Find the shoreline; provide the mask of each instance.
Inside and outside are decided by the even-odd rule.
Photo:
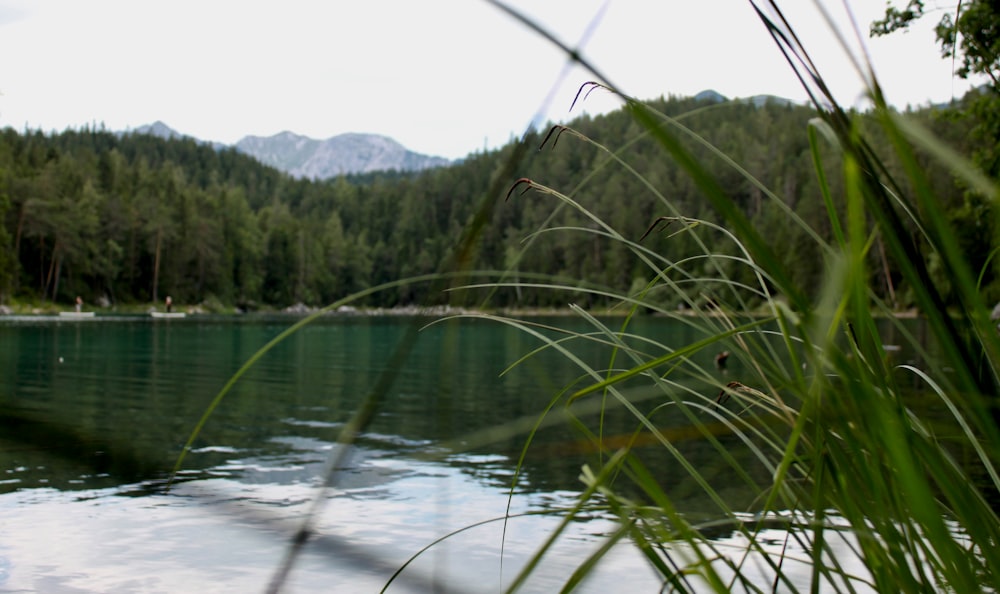
[[[478,308],[444,305],[426,306],[364,307],[345,305],[323,313],[324,316],[364,316],[369,317],[414,316],[487,315],[513,317],[565,317],[578,315],[571,307]],[[223,310],[204,307],[200,305],[182,306],[174,305],[173,312],[185,314],[189,317],[211,316],[226,317],[281,316],[302,317],[318,313],[325,308],[298,304],[283,308],[265,308],[249,311],[230,308]],[[74,306],[59,307],[55,305],[44,306],[16,306],[0,305],[0,320],[10,317],[17,318],[58,318],[62,315],[75,312]],[[104,318],[149,317],[154,313],[163,313],[163,308],[145,305],[83,308],[82,313]],[[725,312],[685,309],[667,312],[643,311],[637,315],[643,317],[757,317],[769,315],[764,311],[742,312]],[[626,308],[585,308],[590,315],[601,317],[626,317],[630,311]],[[908,319],[921,317],[919,311],[910,309],[891,313],[895,318]]]

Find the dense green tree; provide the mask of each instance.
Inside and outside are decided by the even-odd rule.
[[[299,227],[286,204],[277,202],[261,210],[259,218],[263,242],[261,299],[266,303],[284,306],[290,305],[296,302],[300,268]]]
[[[571,131],[545,139],[545,133],[526,136],[531,151],[507,169],[514,147],[472,154],[455,166],[419,173],[382,172],[317,181],[293,179],[232,150],[221,150],[189,140],[172,140],[86,129],[51,135],[0,130],[0,243],[14,262],[0,265],[9,294],[64,300],[79,293],[92,302],[105,295],[113,302],[161,300],[169,292],[177,303],[220,302],[248,308],[302,304],[321,305],[378,284],[460,265],[474,269],[512,270],[510,278],[527,279],[527,273],[547,274],[570,283],[592,283],[617,291],[641,290],[664,268],[673,280],[716,278],[719,273],[746,274],[730,261],[700,257],[706,250],[733,256],[738,250],[731,240],[707,226],[676,224],[639,240],[659,216],[678,216],[712,222],[718,220],[697,186],[624,111],[572,121]],[[738,202],[763,235],[780,244],[793,275],[818,291],[817,260],[823,257],[807,229],[788,223],[793,212],[818,236],[829,240],[832,232],[809,151],[807,126],[813,110],[780,102],[704,102],[670,96],[650,102],[666,125]],[[934,188],[955,225],[980,225],[965,237],[967,251],[988,254],[997,243],[995,227],[988,225],[990,204],[966,195],[947,170],[920,155]],[[950,108],[910,112],[958,150],[969,154],[987,144],[974,132],[987,114],[958,103]],[[494,305],[540,306],[602,303],[584,295],[522,288],[498,291],[491,298]],[[366,303],[385,306],[431,302],[474,303],[481,295],[429,294],[429,285],[415,285],[372,296]],[[538,192],[485,195],[500,170],[504,186],[523,176],[561,192],[609,226],[610,231],[554,196]],[[898,285],[893,264],[873,249],[872,267],[886,296],[905,308],[907,289]],[[843,209],[836,151],[823,145],[823,162],[837,209]],[[456,262],[454,250],[485,203],[487,211],[472,247]],[[650,252],[645,263],[630,247],[605,235],[618,235]],[[705,299],[703,288],[682,284],[691,300]],[[997,290],[997,278],[987,274],[987,290]],[[680,296],[664,296],[666,306],[678,305]],[[888,141],[872,134],[876,151]],[[735,298],[734,293],[713,289],[720,297]],[[713,144],[727,159],[710,150],[705,143]],[[855,113],[864,128],[867,116]]]
[[[1000,180],[1000,104],[1000,4],[992,0],[973,0],[957,3],[952,9],[942,10],[934,32],[943,56],[954,59],[958,65],[955,74],[963,80],[983,76],[990,82],[960,100],[955,109],[942,115],[951,130],[959,129],[967,132],[970,143],[968,152],[982,171],[995,180]],[[975,274],[981,272],[986,293],[993,301],[1000,300],[1000,289],[996,263],[987,264],[987,257],[997,245],[1000,232],[1000,212],[992,201],[971,193],[965,193],[959,203],[950,205],[949,221],[958,229],[961,246]],[[889,34],[906,29],[913,23],[936,11],[929,10],[922,0],[909,0],[905,9],[889,4],[884,18],[871,24],[871,33],[876,36]]]
[[[263,277],[260,266],[263,250],[261,229],[258,224],[257,215],[251,210],[242,188],[215,188],[215,192],[219,193],[219,215],[222,246],[221,263],[221,271],[217,286],[217,297],[228,303],[234,303],[245,308],[253,308],[259,300]]]
[[[935,29],[936,38],[940,45],[943,57],[954,57],[959,64],[956,74],[964,79],[974,75],[985,75],[996,89],[1000,89],[1000,6],[993,0],[967,0],[956,4],[952,10],[932,9],[941,15]],[[910,0],[904,9],[891,4],[887,6],[885,17],[871,24],[871,33],[876,36],[887,35],[907,28],[914,22],[930,14],[923,0]]]
[[[9,295],[13,288],[13,280],[17,272],[18,264],[13,246],[13,242],[8,229],[6,225],[0,225],[0,303],[4,302]],[[8,171],[0,164],[0,222],[5,221],[10,208],[10,201],[7,189],[8,183]]]

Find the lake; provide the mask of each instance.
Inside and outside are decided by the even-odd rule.
[[[285,582],[285,592],[378,592],[410,558],[435,541],[455,532],[419,556],[390,584],[389,592],[460,591],[495,592],[507,585],[560,522],[559,510],[572,506],[581,488],[581,465],[596,460],[580,444],[582,435],[565,423],[540,431],[528,452],[513,497],[508,496],[525,440],[525,429],[503,430],[538,419],[555,395],[583,375],[562,356],[544,352],[505,373],[506,369],[542,343],[520,330],[484,319],[462,319],[424,326],[431,320],[406,317],[327,316],[301,330],[261,358],[234,386],[202,428],[171,487],[165,483],[192,430],[226,381],[260,348],[296,321],[296,317],[193,317],[171,320],[121,316],[71,321],[25,317],[0,320],[0,393],[4,418],[0,460],[0,592],[262,592],[280,566],[294,532],[315,508],[314,534]],[[556,591],[617,525],[609,514],[593,510],[574,520],[522,589],[531,592]],[[634,548],[620,542],[591,575],[580,591],[659,591],[661,581]],[[323,489],[338,433],[389,369],[396,374],[373,419]],[[669,458],[652,455],[646,463],[668,483],[685,512],[710,511],[710,505]],[[633,331],[681,346],[699,338],[689,326],[660,317],[636,320]],[[414,323],[421,328],[406,362],[393,364],[393,352]],[[714,451],[696,439],[686,444],[688,459],[707,468]],[[607,366],[607,350],[582,346],[573,353],[599,370]],[[607,431],[626,434],[635,429],[634,419],[611,412],[606,417]],[[749,506],[754,494],[724,484],[729,500]],[[738,546],[739,535],[722,529],[717,541]],[[554,322],[587,330],[583,321],[562,317]],[[713,353],[705,353],[701,365],[712,370]],[[726,373],[739,377],[738,361]],[[747,458],[747,473],[760,473]]]

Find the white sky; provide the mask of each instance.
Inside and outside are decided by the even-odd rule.
[[[487,146],[496,147],[523,133],[564,69],[566,59],[553,45],[494,7],[480,0],[0,0],[0,125],[54,131],[94,124],[121,131],[160,120],[182,133],[202,139],[231,143],[248,134],[268,136],[286,130],[319,139],[350,132],[384,134],[421,153],[457,158]],[[767,93],[802,101],[807,97],[747,0],[510,0],[567,44],[575,47],[596,15],[605,9],[581,53],[624,92],[641,99],[713,89],[731,98]],[[951,76],[952,62],[940,58],[931,27],[936,14],[917,30],[866,42],[889,101],[901,107],[944,101],[962,94],[970,85]],[[781,8],[818,59],[842,102],[857,106],[862,84],[811,0],[786,0]],[[567,112],[578,87],[593,76],[573,67],[556,90],[543,121],[565,121],[578,114]],[[863,31],[884,12],[885,0],[848,0]],[[618,106],[609,96],[596,93],[583,106],[595,114]],[[825,0],[830,12],[843,16],[843,3]]]

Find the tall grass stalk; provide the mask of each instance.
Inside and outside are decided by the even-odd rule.
[[[1000,339],[977,289],[977,271],[971,270],[915,156],[917,149],[938,159],[977,191],[997,199],[996,185],[924,130],[889,107],[868,63],[854,65],[869,84],[871,116],[893,144],[893,159],[902,164],[904,179],[895,179],[861,132],[857,114],[841,107],[776,2],[750,2],[812,98],[818,115],[806,130],[832,235],[829,241],[809,227],[803,229],[823,254],[824,285],[818,292],[797,284],[776,251],[683,140],[709,144],[679,122],[624,94],[591,68],[598,80],[580,91],[601,87],[621,96],[625,107],[670,158],[688,173],[715,210],[718,222],[691,219],[648,183],[650,194],[663,205],[664,221],[683,222],[683,233],[697,237],[703,256],[674,261],[623,235],[580,202],[539,180],[519,179],[508,194],[511,199],[553,199],[553,217],[526,239],[525,248],[547,233],[587,233],[622,244],[649,269],[649,284],[639,294],[619,294],[617,300],[630,313],[612,329],[580,308],[573,309],[594,331],[545,340],[527,324],[497,318],[499,322],[517,325],[582,368],[582,378],[555,398],[598,456],[582,474],[581,503],[604,506],[619,516],[622,528],[609,537],[615,542],[627,536],[660,574],[666,589],[681,591],[862,590],[922,592],[995,590],[1000,581],[1000,525],[996,509],[1000,440],[995,417]],[[877,298],[868,271],[870,253],[884,247],[895,260],[930,330],[936,350],[916,364],[894,364],[882,333],[888,323],[920,353],[925,347],[892,317],[892,308]],[[656,311],[698,328],[704,338],[676,351],[630,332],[634,312]],[[674,487],[661,481],[651,446],[682,468],[715,510],[694,516],[678,505]],[[913,229],[942,258],[961,307],[950,312],[911,235]],[[695,352],[728,349],[742,362],[739,381],[726,382],[695,363]],[[716,448],[719,467],[707,469],[691,463],[679,438],[678,424]],[[576,408],[585,404],[603,411],[618,408],[633,416],[637,430],[626,440],[605,433],[601,414]],[[575,131],[561,126],[549,135],[588,143],[607,153],[607,162],[639,177],[620,154]],[[757,494],[753,502],[730,501],[714,479],[724,473],[737,477]],[[573,343],[603,344],[608,367],[596,369],[572,355]],[[743,167],[715,151],[785,212],[789,225],[806,225]],[[836,196],[826,173],[827,145],[834,148],[845,193]],[[655,292],[672,292],[694,315],[677,315],[649,297]],[[567,591],[580,583],[610,547],[602,547],[565,581]],[[916,395],[937,399],[948,415],[942,420],[922,417]],[[743,547],[726,550],[711,536],[722,525],[742,537]],[[588,226],[555,225],[555,213],[568,208],[591,222]],[[578,284],[549,282],[549,290],[579,294]],[[710,299],[698,303],[683,286],[696,283]],[[742,468],[741,448],[765,473]],[[784,536],[781,547],[767,546],[776,525]],[[803,562],[810,568],[805,582],[794,568]],[[540,285],[505,281],[494,288]],[[751,273],[736,276],[733,262]],[[718,247],[720,237],[738,252]]]
[[[556,141],[589,143],[605,156],[600,165],[567,192],[515,175],[524,144],[497,174],[466,234],[457,241],[453,259],[426,281],[451,290],[542,288],[571,297],[589,293],[615,302],[624,314],[612,323],[570,303],[571,311],[589,330],[572,331],[508,317],[472,314],[520,329],[539,344],[511,366],[526,365],[542,352],[557,352],[580,370],[577,379],[555,391],[537,415],[444,443],[443,451],[468,450],[520,435],[524,443],[508,498],[514,498],[524,459],[533,454],[537,432],[546,425],[568,424],[580,440],[565,447],[593,454],[580,472],[580,495],[550,536],[505,588],[513,592],[523,586],[577,514],[597,508],[619,519],[618,528],[565,578],[564,592],[579,587],[612,550],[628,541],[671,591],[995,591],[1000,583],[1000,523],[998,515],[1000,436],[993,413],[998,395],[1000,340],[978,291],[977,271],[970,270],[915,157],[917,149],[934,157],[995,201],[996,185],[926,132],[889,108],[868,64],[855,64],[868,83],[872,117],[891,142],[906,179],[895,179],[860,131],[858,115],[841,107],[776,2],[750,2],[813,100],[817,116],[802,133],[807,136],[831,233],[829,239],[794,214],[777,193],[676,118],[623,94],[580,55],[524,16],[495,1],[592,72],[595,79],[580,91],[606,90],[621,96],[625,108],[668,158],[681,166],[715,210],[712,221],[684,212],[628,162],[626,146],[616,150],[563,125],[552,130],[542,146],[557,151]],[[632,292],[533,275],[514,257],[511,269],[479,279],[465,270],[477,236],[489,222],[495,199],[550,201],[553,214],[524,240],[522,254],[551,234],[585,234],[622,245],[647,272],[644,287]],[[707,149],[759,189],[822,253],[823,287],[801,287],[773,245],[690,148],[693,143]],[[614,167],[641,180],[662,213],[647,231],[666,240],[690,239],[700,253],[675,260],[616,228],[575,197],[593,178]],[[929,328],[933,352],[906,330],[870,284],[869,255],[882,247],[892,255]],[[641,332],[635,320],[649,312],[674,318],[701,337],[677,349]],[[339,437],[342,456],[378,410],[395,376],[389,369]],[[947,281],[959,297],[959,310],[949,312],[912,236],[914,230],[946,264]],[[323,493],[295,536],[269,589],[278,591],[309,536]],[[883,334],[888,325],[921,356],[919,363],[894,364]],[[308,318],[263,348],[217,395],[187,442],[189,449],[208,417],[247,368]],[[698,361],[719,352],[728,352],[739,375],[725,376]],[[924,418],[915,399],[933,399],[946,414],[943,418]],[[709,446],[716,462],[706,465],[691,458],[691,443]],[[416,324],[392,358],[395,369],[413,347]],[[844,194],[837,195],[825,164],[836,158]],[[625,433],[610,429],[610,415],[627,415],[633,429]],[[582,346],[604,349],[600,364],[577,354]],[[339,459],[331,458],[323,485],[335,485]],[[566,213],[587,224],[559,223]],[[664,480],[680,468],[685,480]],[[683,302],[684,313],[664,304]],[[699,510],[684,509],[696,497]]]

